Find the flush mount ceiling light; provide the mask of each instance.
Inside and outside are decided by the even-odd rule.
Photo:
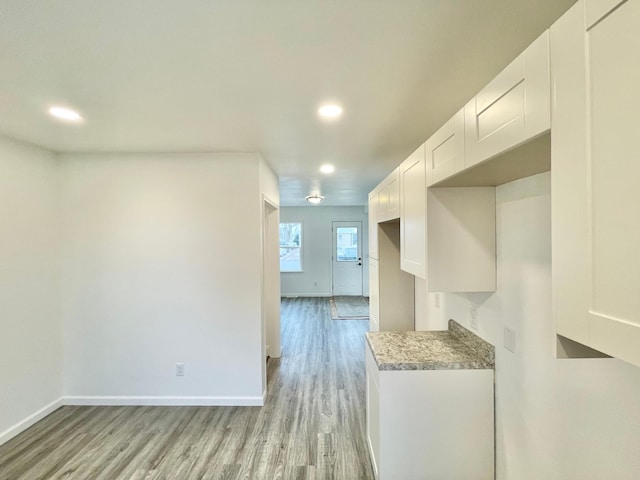
[[[334,172],[335,171],[335,167],[333,165],[329,164],[325,164],[320,167],[320,172],[325,174],[329,174]]]
[[[74,122],[79,122],[83,120],[82,116],[77,112],[68,108],[56,106],[53,106],[48,110],[49,114],[59,119]]]
[[[321,117],[329,119],[334,119],[339,117],[342,115],[343,111],[342,107],[336,104],[327,104],[322,106],[318,109],[318,113]]]
[[[306,197],[305,196],[306,201],[314,205],[316,205],[320,203],[324,198],[323,196],[317,194],[313,194]]]

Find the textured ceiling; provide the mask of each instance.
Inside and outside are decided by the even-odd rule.
[[[368,0],[364,1],[200,0],[93,0],[0,0],[0,133],[61,152],[260,152],[281,178],[282,205],[304,204],[304,197],[315,190],[326,197],[326,205],[357,205],[366,203],[366,193],[432,133],[576,0]],[[60,124],[47,116],[46,111],[52,104],[66,104],[79,110],[87,120],[81,125]],[[340,121],[326,122],[316,116],[317,105],[328,100],[340,101],[346,111]],[[337,171],[331,176],[322,176],[317,169],[324,162],[334,163]]]

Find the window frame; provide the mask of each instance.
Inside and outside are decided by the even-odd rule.
[[[305,241],[304,236],[305,229],[302,221],[282,221],[282,219],[279,223],[279,248],[283,248],[280,244],[280,233],[281,225],[286,224],[296,224],[300,225],[300,245],[296,247],[284,247],[285,248],[298,248],[299,252],[299,269],[292,269],[282,270],[282,263],[279,263],[280,273],[304,273],[303,250]]]

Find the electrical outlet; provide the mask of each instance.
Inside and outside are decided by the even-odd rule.
[[[176,376],[184,376],[185,374],[185,367],[184,363],[176,363]]]
[[[473,307],[470,310],[470,323],[472,328],[476,330],[478,330],[478,316],[477,309]]]
[[[318,287],[316,286],[318,286],[318,282],[316,280],[314,283],[314,286]]]
[[[440,293],[435,293],[434,297],[435,307],[439,308],[440,306]]]
[[[517,352],[516,351],[516,333],[512,330],[507,327],[504,327],[504,347],[513,353]]]

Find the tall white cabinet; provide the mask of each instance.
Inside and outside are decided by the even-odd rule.
[[[559,334],[618,358],[640,366],[640,222],[637,210],[640,205],[640,163],[638,159],[640,144],[638,113],[640,109],[640,34],[640,0],[589,0],[579,2],[550,29],[554,93],[552,147],[552,229],[554,309]]]
[[[400,165],[400,206],[401,260],[400,265],[402,270],[421,278],[426,278],[426,201],[425,170],[425,148],[423,144]]]
[[[401,269],[401,224],[400,220],[401,202],[401,170],[398,166],[369,195],[369,245],[370,330],[414,330],[414,277]]]

